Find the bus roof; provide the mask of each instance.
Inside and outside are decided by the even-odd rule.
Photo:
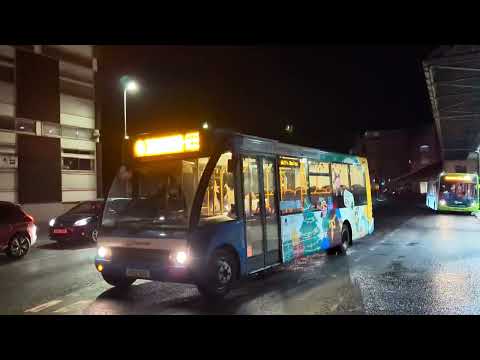
[[[327,151],[303,146],[284,143],[277,140],[264,138],[223,129],[217,129],[218,133],[230,138],[234,139],[234,146],[239,150],[269,154],[297,157],[305,157],[317,160],[324,161],[358,164],[360,158],[366,161],[365,158],[355,155]]]
[[[304,157],[319,161],[344,163],[353,164],[359,164],[361,159],[366,162],[365,158],[354,155],[338,153],[297,145],[283,143],[277,140],[271,139],[245,134],[228,129],[216,128],[217,129],[202,130],[204,129],[194,130],[200,132],[200,138],[204,141],[204,145],[199,146],[205,150],[215,144],[223,143],[232,147],[235,151],[256,153],[268,155],[275,155],[295,157]],[[146,138],[158,136],[164,136],[167,134],[152,134],[142,134],[138,136],[141,138]],[[184,154],[179,154],[179,156],[184,156]],[[153,156],[150,160],[154,160]]]

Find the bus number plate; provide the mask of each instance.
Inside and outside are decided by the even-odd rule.
[[[150,272],[149,270],[139,269],[135,269],[127,268],[126,272],[126,276],[128,277],[141,278],[150,278]]]

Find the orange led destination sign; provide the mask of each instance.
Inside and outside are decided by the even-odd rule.
[[[474,178],[471,177],[473,176],[452,176],[448,176],[448,175],[444,177],[444,180],[449,181],[460,181],[469,182],[473,182]]]
[[[183,153],[200,151],[200,139],[199,132],[191,132],[189,133],[172,135],[168,136],[140,139],[135,142],[134,149],[134,153],[135,157],[142,157],[162,155]]]
[[[282,158],[280,160],[279,166],[284,167],[300,167],[300,162],[297,160]]]

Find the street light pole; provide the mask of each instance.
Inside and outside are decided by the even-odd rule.
[[[127,118],[126,107],[126,103],[127,87],[125,87],[124,92],[124,139],[127,140],[128,140],[127,129],[127,124],[126,120]]]
[[[138,90],[138,86],[136,82],[132,81],[130,81],[125,85],[123,94],[124,112],[124,137],[122,143],[122,162],[125,162],[125,156],[127,152],[127,149],[129,137],[127,133],[127,108],[126,104],[127,96],[127,92],[135,92]]]

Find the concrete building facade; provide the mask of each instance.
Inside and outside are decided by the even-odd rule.
[[[102,196],[102,174],[100,133],[101,125],[99,101],[95,91],[98,66],[96,47],[88,45],[24,45],[20,46],[0,45],[0,200],[9,201],[20,204],[39,221],[46,221],[49,217],[57,215],[80,201],[97,199]]]

